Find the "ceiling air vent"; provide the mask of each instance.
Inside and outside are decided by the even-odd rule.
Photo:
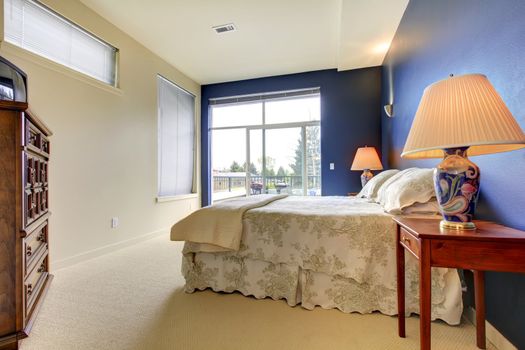
[[[236,29],[233,23],[228,24],[211,27],[217,32],[215,33],[219,34],[227,32],[235,31]]]

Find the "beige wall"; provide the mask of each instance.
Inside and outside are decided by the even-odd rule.
[[[52,129],[52,157],[50,171],[50,208],[52,212],[50,238],[50,250],[52,267],[62,267],[86,257],[115,248],[115,243],[141,240],[144,235],[165,230],[174,222],[198,206],[199,198],[194,198],[160,203],[156,203],[157,187],[157,99],[156,78],[157,72],[196,95],[196,112],[200,113],[200,86],[79,2],[71,0],[45,0],[45,4],[120,49],[119,74],[119,89],[111,88],[3,42],[0,49],[0,54],[17,65],[28,74],[29,107]],[[114,215],[120,218],[119,228],[111,229],[110,222]]]

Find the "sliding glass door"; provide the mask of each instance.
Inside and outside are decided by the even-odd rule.
[[[246,195],[246,173],[244,169],[245,165],[246,151],[246,129],[234,128],[228,129],[213,130],[211,135],[213,144],[211,155],[213,168],[212,177],[213,195],[212,197],[213,201],[224,199],[237,196],[242,196]]]
[[[265,99],[258,102],[227,104],[222,104],[212,108],[211,146],[213,175],[212,183],[213,189],[211,200],[215,201],[231,197],[267,193],[286,193],[292,195],[321,195],[320,112],[320,99],[318,93],[291,98]]]
[[[267,193],[286,193],[292,195],[321,195],[320,178],[320,154],[319,125],[284,126],[272,127],[248,128],[247,133],[249,149],[247,161],[252,164],[252,170],[248,178],[248,193],[252,194]],[[259,173],[256,169],[262,169]]]

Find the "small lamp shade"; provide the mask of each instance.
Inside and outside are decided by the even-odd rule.
[[[374,147],[368,147],[360,147],[357,151],[350,170],[366,170],[364,169],[373,170],[382,170],[383,168],[377,152]]]
[[[480,74],[471,74],[444,79],[427,87],[424,92],[418,108],[402,154],[403,158],[442,158],[444,154],[443,149],[462,147],[469,147],[467,152],[469,156],[509,151],[525,147],[525,135],[499,95],[485,76]]]

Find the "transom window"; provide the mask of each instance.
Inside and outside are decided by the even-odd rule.
[[[10,43],[99,80],[112,86],[116,86],[116,71],[117,49],[83,29],[37,1],[29,0],[4,0],[4,39]]]

